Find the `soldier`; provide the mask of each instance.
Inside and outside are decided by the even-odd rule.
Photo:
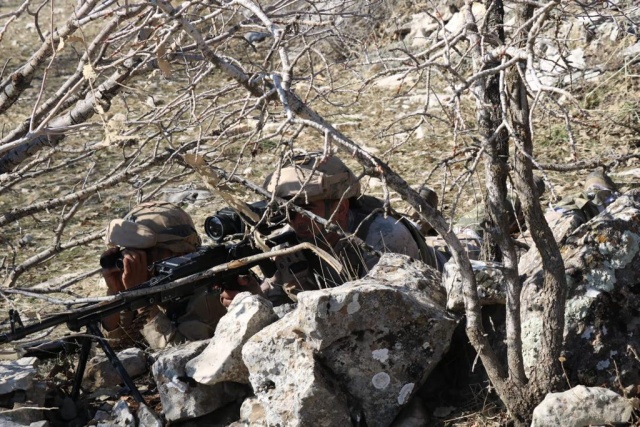
[[[619,196],[617,186],[603,170],[595,170],[588,175],[581,193],[564,198],[545,211],[545,217],[559,242],[573,230],[597,215]],[[454,230],[458,233],[460,238],[466,241],[470,257],[478,259],[483,243],[484,231],[483,222],[487,220],[483,204],[476,207],[457,221],[454,225]],[[511,234],[527,237],[519,199],[510,196],[507,201],[507,215]],[[542,196],[545,188],[543,179],[534,176],[538,197]]]
[[[168,202],[149,202],[138,205],[122,219],[112,220],[107,229],[105,239],[110,248],[101,256],[102,274],[108,289],[107,294],[112,295],[143,283],[151,278],[151,272],[149,268],[155,261],[192,252],[202,243],[191,218],[184,210]],[[103,319],[103,327],[106,337],[119,340],[120,346],[139,342],[141,335],[150,347],[155,349],[164,348],[167,344],[210,338],[213,334],[218,320],[226,311],[221,305],[217,294],[209,293],[203,291],[180,303],[152,306],[136,312],[124,311]],[[109,259],[117,261],[113,262],[104,261]]]
[[[554,206],[554,211],[562,213],[570,211],[576,215],[582,224],[586,222],[601,212],[612,202],[617,198],[620,194],[616,185],[608,175],[603,170],[599,169],[590,173],[586,178],[582,193],[577,195],[564,198]]]
[[[374,208],[382,206],[382,202],[367,196],[360,196],[360,183],[351,170],[336,156],[324,158],[319,152],[293,158],[290,165],[269,176],[264,185],[267,190],[328,221],[346,233],[342,234],[328,230],[305,215],[290,212],[289,224],[300,240],[310,242],[328,251],[342,262],[346,272],[340,275],[316,257],[307,257],[308,264],[299,271],[293,271],[288,267],[281,269],[275,276],[264,281],[260,287],[250,278],[239,278],[239,284],[247,286],[253,293],[260,293],[272,299],[282,290],[294,301],[297,292],[339,285],[347,281],[363,277],[379,260],[379,254],[363,249],[354,239],[344,236],[355,235],[376,251],[404,254],[416,259],[421,259],[433,267],[441,270],[446,259],[427,245],[424,238],[410,221],[395,215],[385,216]],[[226,291],[220,295],[224,305],[228,306],[238,292]],[[289,265],[301,265],[293,260]]]

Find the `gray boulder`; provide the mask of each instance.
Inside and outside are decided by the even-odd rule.
[[[255,335],[243,347],[242,357],[250,373],[250,381],[258,398],[264,407],[267,425],[350,425],[352,420],[365,420],[368,426],[388,426],[423,383],[448,347],[456,322],[444,309],[446,298],[439,273],[424,264],[396,254],[385,254],[375,268],[364,279],[335,288],[299,293],[297,309]]]
[[[197,383],[186,375],[185,368],[186,363],[200,353],[207,346],[208,341],[197,341],[163,351],[152,366],[152,371],[158,390],[165,417],[169,421],[174,421],[202,416],[209,413],[246,394],[246,388],[240,384],[226,382],[210,386]]]
[[[581,427],[593,425],[607,425],[615,423],[626,423],[630,421],[633,410],[633,405],[629,400],[608,389],[597,387],[590,388],[580,385],[560,393],[549,393],[541,403],[534,409],[531,427]]]
[[[566,241],[569,235],[585,222],[584,217],[577,212],[572,210],[548,210],[545,214],[545,218],[554,236],[555,241],[562,246]],[[533,247],[521,256],[518,263],[518,269],[520,274],[528,277],[540,271],[541,261],[537,248]],[[531,244],[532,240],[528,229],[519,239],[524,243]]]
[[[200,383],[210,385],[226,381],[232,381],[245,384],[249,383],[249,374],[242,360],[241,353],[242,347],[249,338],[266,326],[279,319],[274,312],[272,304],[262,297],[248,293],[241,293],[235,297],[226,315],[222,317],[216,328],[214,336],[202,353],[186,364],[186,371],[189,376]]]
[[[571,383],[587,385],[605,385],[620,381],[624,384],[637,384],[640,380],[640,373],[637,368],[637,358],[632,349],[640,349],[640,322],[637,317],[640,301],[640,192],[635,190],[618,198],[603,212],[578,228],[569,236],[561,249],[563,256],[568,287],[565,314],[564,367]],[[527,371],[537,364],[537,349],[544,330],[541,320],[545,301],[541,301],[539,290],[543,285],[543,274],[538,262],[538,268],[532,268],[524,284],[521,305],[523,349]]]
[[[13,419],[7,416],[0,416],[0,427],[48,427],[49,423],[46,421],[40,421],[32,423],[28,423],[26,424],[14,421]]]
[[[36,369],[39,363],[38,359],[34,357],[26,357],[16,360],[0,362],[0,395],[7,394],[17,390],[23,390],[27,391],[31,389],[34,383],[34,378],[37,372]]]
[[[243,401],[240,410],[240,419],[234,423],[233,423],[228,427],[268,427],[268,426],[265,420],[265,408],[255,396],[251,396]]]
[[[83,380],[83,387],[88,389],[107,388],[122,384],[122,379],[115,368],[104,354],[100,353],[88,361],[87,366]],[[141,349],[135,348],[127,348],[117,353],[118,358],[123,365],[130,377],[134,378],[147,372],[147,359],[145,353]]]
[[[6,418],[0,420],[0,426],[11,425],[19,426],[23,425],[28,426],[34,423],[40,422],[44,417],[42,409],[45,405],[46,383],[34,380],[37,373],[38,359],[34,357],[24,357],[17,360],[5,361],[0,362],[0,393],[6,401],[5,404],[11,405],[11,410],[2,415]]]
[[[159,416],[151,409],[145,404],[139,406],[137,413],[138,421],[138,427],[163,427],[163,424]]]
[[[127,404],[124,400],[117,401],[112,410],[113,424],[120,426],[136,426],[135,418],[131,410]]]
[[[14,422],[19,424],[30,425],[44,419],[44,413],[41,408],[45,407],[47,384],[44,382],[34,382],[28,391],[17,390],[16,392],[11,393],[11,400],[13,404],[13,411],[8,411],[7,416]]]
[[[481,305],[501,304],[504,305],[506,300],[506,295],[502,263],[487,262],[471,260],[471,264],[476,278],[477,290]],[[464,303],[462,287],[462,281],[457,264],[452,259],[444,265],[443,274],[443,283],[447,293],[447,309],[451,310],[457,313],[464,314]]]

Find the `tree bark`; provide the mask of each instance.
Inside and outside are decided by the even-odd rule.
[[[530,419],[532,410],[539,402],[541,397],[553,388],[559,366],[557,355],[562,336],[564,299],[560,292],[564,287],[564,269],[558,247],[546,222],[538,201],[533,178],[531,158],[533,145],[528,119],[529,112],[526,89],[516,70],[509,72],[509,99],[506,95],[506,70],[501,70],[491,76],[480,78],[472,84],[471,89],[476,99],[477,122],[483,139],[487,192],[487,211],[491,220],[490,237],[496,240],[502,254],[507,291],[506,308],[506,320],[508,376],[494,376],[488,371],[489,376],[516,423],[525,425]],[[506,183],[509,171],[508,160],[510,119],[513,123],[512,136],[516,142],[514,162],[516,187],[527,225],[538,248],[542,247],[545,273],[545,295],[549,304],[545,307],[544,318],[545,329],[551,332],[546,334],[538,370],[534,368],[534,374],[531,382],[526,378],[522,354],[520,299],[522,287],[519,277],[517,255],[510,233],[507,212],[507,198]],[[501,31],[504,17],[502,1],[487,0],[484,29],[478,29],[471,11],[471,2],[467,3],[466,20],[475,72],[480,73],[487,69],[496,68],[501,64],[490,61],[495,58],[482,51],[490,45],[485,42],[485,34],[497,34],[501,45],[505,42]],[[532,16],[533,7],[526,6],[520,9],[520,27]],[[481,355],[476,336],[469,334],[471,342]],[[521,59],[517,66],[522,67],[526,66]]]
[[[541,256],[544,275],[544,285],[542,289],[544,338],[539,347],[537,363],[538,369],[534,369],[530,379],[531,405],[535,406],[545,395],[557,386],[562,374],[559,358],[563,340],[566,279],[563,259],[552,232],[545,218],[536,193],[532,169],[533,144],[529,116],[529,106],[525,84],[521,78],[525,73],[526,64],[521,62],[517,65],[520,72],[516,69],[510,71],[508,80],[511,121],[513,128],[513,136],[518,143],[515,152],[514,164],[516,188],[522,205],[523,214],[533,241]],[[517,9],[518,15],[517,26],[524,26],[527,32],[532,25],[524,25],[533,17],[533,6],[523,5]],[[536,35],[529,33],[529,39]],[[524,48],[524,39],[521,44]]]

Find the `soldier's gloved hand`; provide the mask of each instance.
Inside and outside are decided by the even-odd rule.
[[[237,294],[243,292],[250,292],[253,294],[262,295],[262,291],[257,279],[252,273],[247,275],[238,275],[236,281],[237,285],[243,289],[239,290],[233,290],[225,289],[221,292],[220,296],[220,300],[223,306],[228,308],[231,303]]]
[[[122,270],[116,267],[106,268],[102,268],[102,274],[104,278],[110,294],[114,294],[138,285],[148,280],[151,274],[148,269],[147,260],[147,254],[144,250],[124,249],[122,252]],[[103,256],[116,253],[121,249],[117,248],[111,248],[104,252]]]

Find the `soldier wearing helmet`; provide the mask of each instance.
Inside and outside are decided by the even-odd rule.
[[[122,219],[115,219],[110,222],[106,231],[105,240],[110,247],[101,256],[102,274],[108,289],[107,294],[112,295],[143,283],[151,278],[150,266],[156,261],[193,252],[202,244],[191,218],[185,211],[173,204],[166,202],[149,202],[140,204],[133,209]],[[194,295],[183,303],[149,307],[137,312],[125,311],[103,319],[103,329],[106,337],[118,340],[120,345],[136,343],[142,338],[154,349],[162,348],[171,343],[210,338],[213,334],[218,321],[226,311],[221,305],[217,296],[203,292]]]
[[[570,213],[576,216],[580,224],[588,221],[600,213],[621,194],[616,185],[603,169],[598,169],[593,171],[586,177],[582,192],[578,194],[566,197],[559,201],[554,207],[554,211],[562,213]]]
[[[416,259],[424,259],[421,244],[427,246],[424,240],[408,221],[389,215],[363,208],[359,181],[350,169],[336,156],[324,157],[318,153],[293,157],[291,164],[271,174],[263,186],[277,197],[287,200],[311,213],[328,221],[344,233],[327,230],[324,226],[304,215],[294,212],[290,213],[289,224],[300,240],[310,242],[328,251],[341,262],[346,272],[340,275],[315,257],[308,257],[308,268],[285,278],[277,275],[261,284],[261,292],[270,296],[282,288],[292,300],[299,291],[339,285],[347,281],[363,277],[379,260],[379,255],[374,251],[404,254]],[[221,294],[222,303],[227,307],[237,292],[226,291]],[[348,235],[355,235],[375,251],[364,250]],[[442,267],[431,252],[428,263],[435,267]],[[257,287],[246,282],[238,282],[250,286],[253,292],[258,292]]]

